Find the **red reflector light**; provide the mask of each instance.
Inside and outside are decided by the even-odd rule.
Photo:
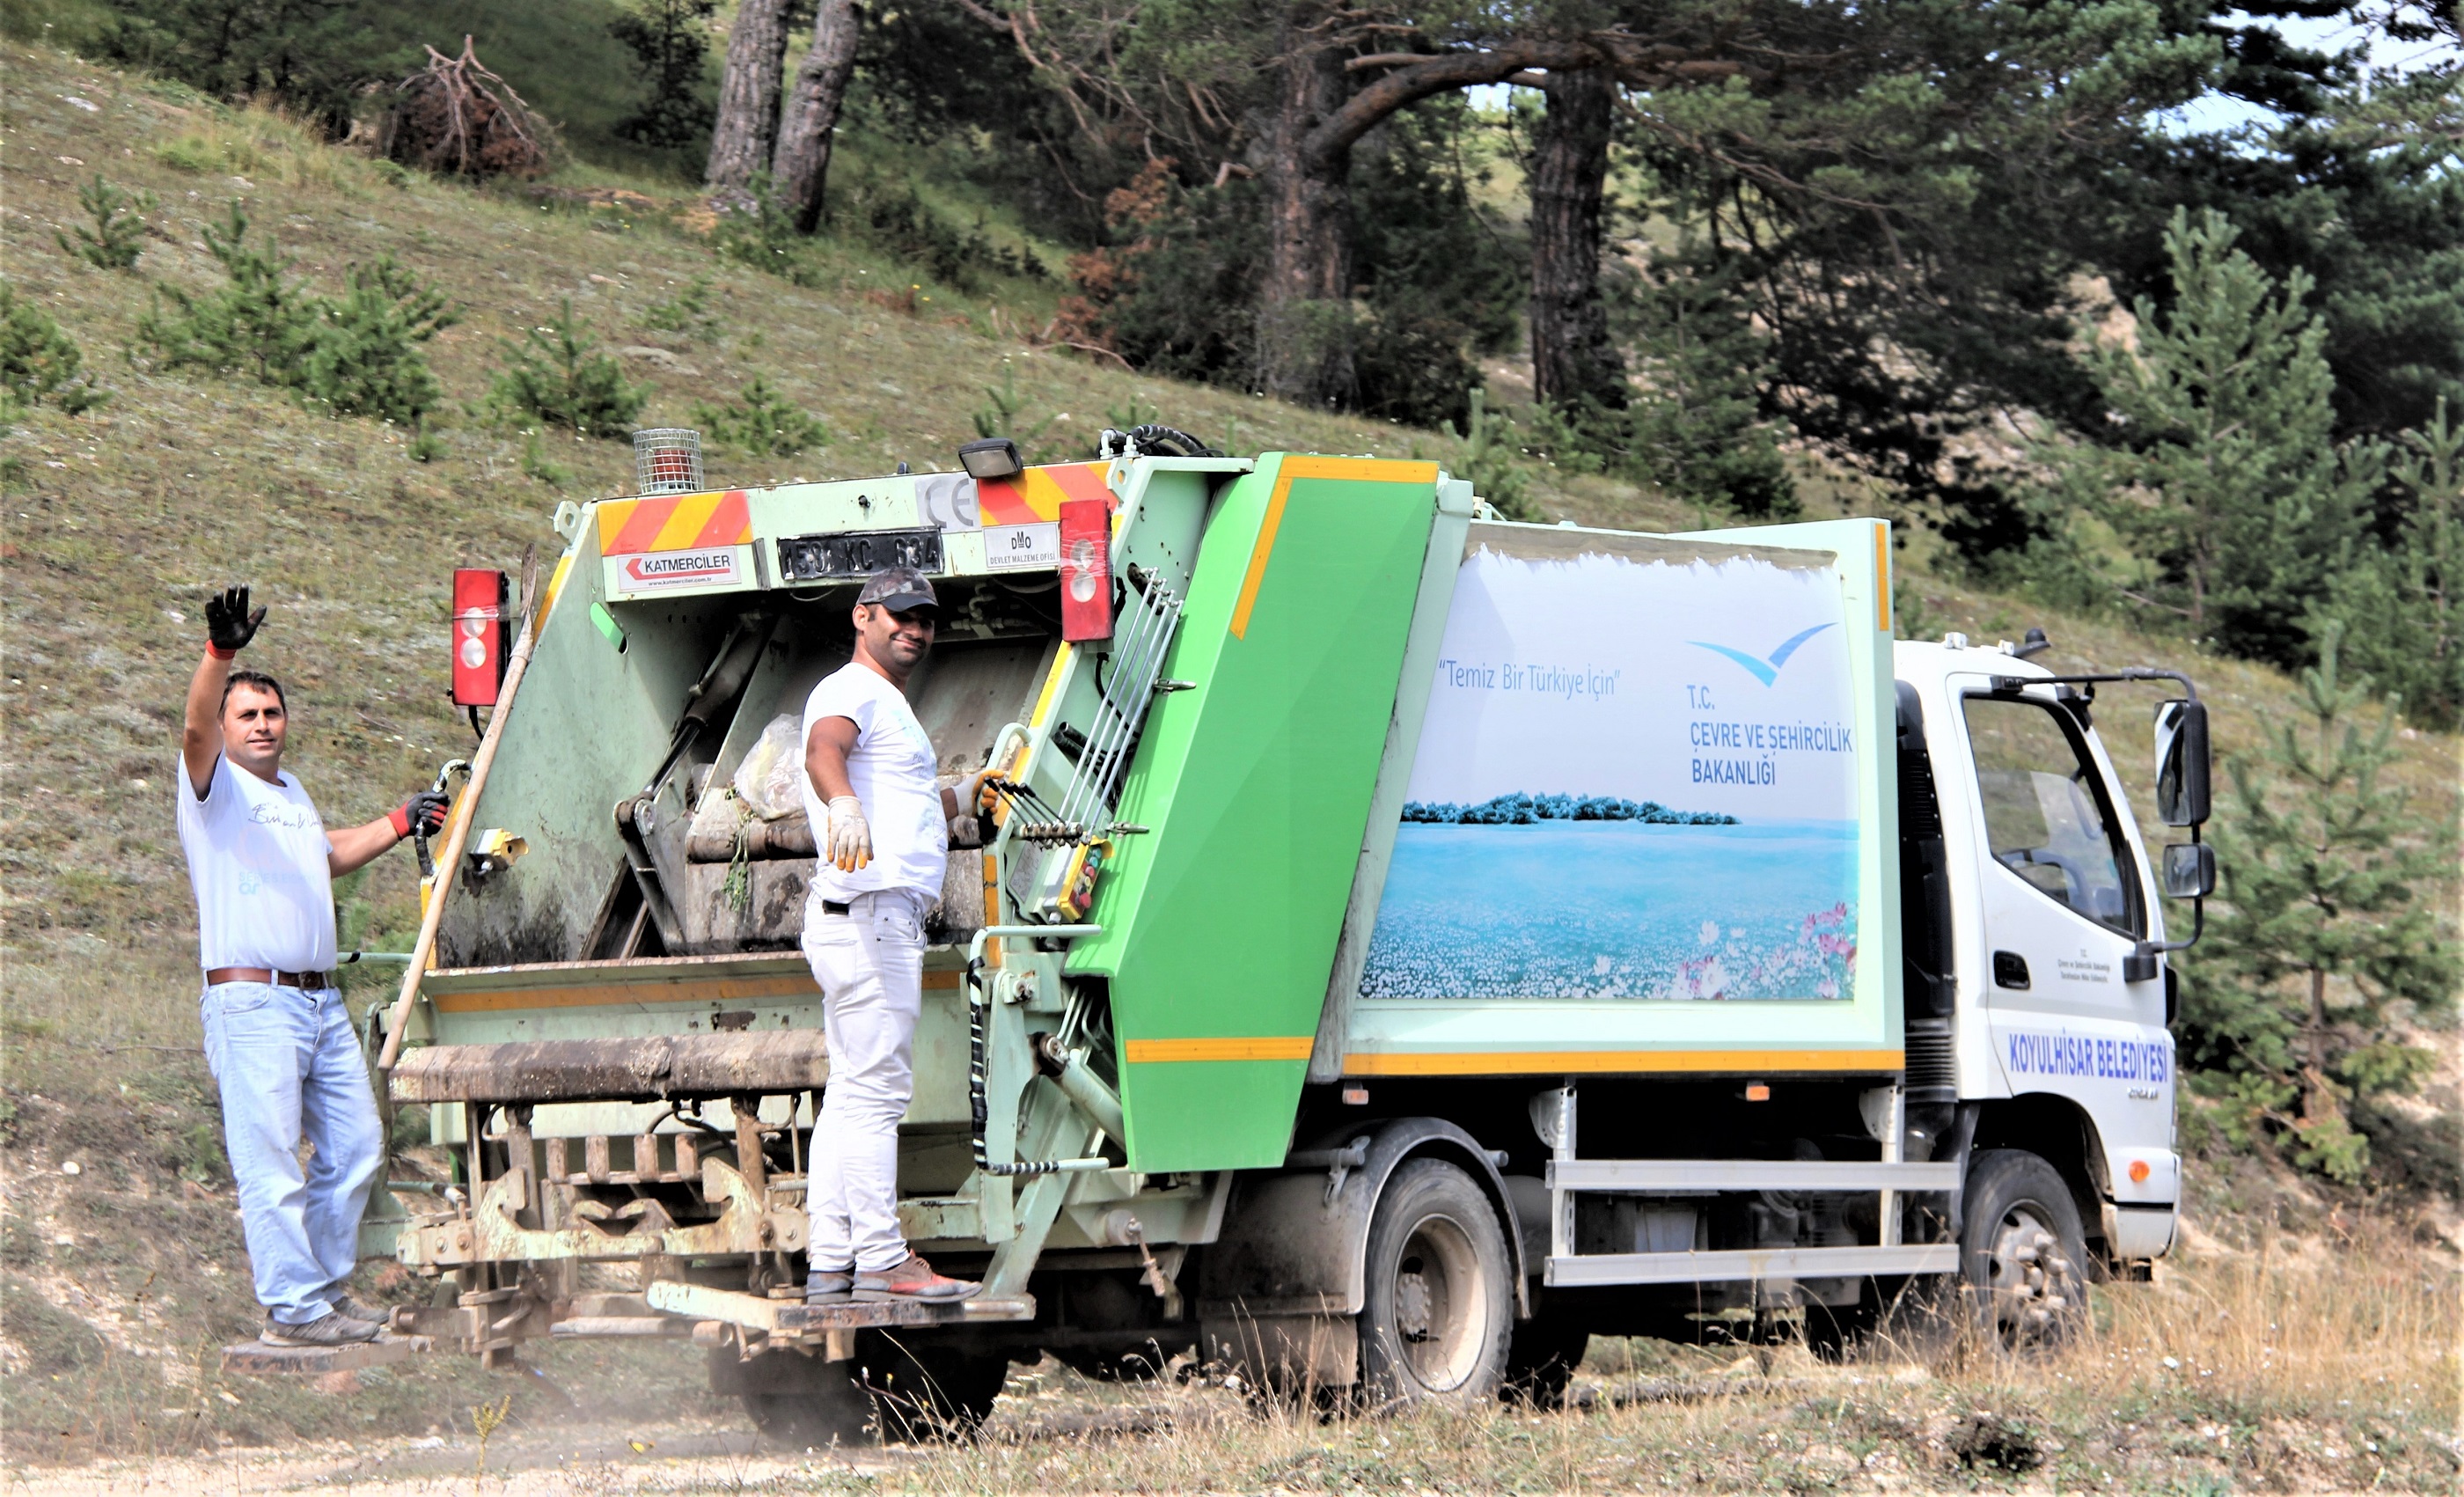
[[[1064,640],[1073,643],[1109,640],[1112,633],[1112,594],[1109,559],[1111,534],[1109,506],[1104,499],[1064,500],[1058,507],[1061,559],[1060,567]]]
[[[508,660],[508,577],[502,570],[460,568],[453,573],[451,629],[452,666],[451,671],[452,700],[460,707],[495,706]]]

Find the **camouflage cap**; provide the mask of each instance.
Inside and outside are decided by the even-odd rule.
[[[918,568],[901,565],[885,568],[872,574],[858,596],[857,604],[879,604],[896,614],[919,607],[937,607],[937,597],[931,582]]]

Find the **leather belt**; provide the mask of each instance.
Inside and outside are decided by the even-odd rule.
[[[822,903],[824,914],[830,915],[847,915],[850,912],[850,904],[825,899]]]
[[[296,972],[242,967],[226,967],[208,970],[204,975],[209,985],[231,982],[254,982],[315,991],[335,986],[330,974],[325,972]]]

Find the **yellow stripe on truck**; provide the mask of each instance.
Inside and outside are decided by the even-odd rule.
[[[1133,1040],[1126,1045],[1126,1059],[1132,1064],[1234,1061],[1307,1061],[1313,1050],[1313,1036],[1295,1036]]]
[[[1365,458],[1287,457],[1282,462],[1254,542],[1252,556],[1230,620],[1229,633],[1243,639],[1270,557],[1292,481],[1305,478],[1340,479],[1375,482],[1435,483],[1439,470],[1434,462]]]

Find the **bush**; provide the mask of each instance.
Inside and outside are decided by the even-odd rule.
[[[504,345],[511,363],[494,378],[489,400],[500,418],[516,425],[536,420],[569,428],[591,437],[627,437],[647,400],[647,393],[627,382],[616,360],[596,350],[595,340],[576,323],[570,297],[565,297],[555,322],[528,330],[521,343]]]
[[[67,413],[77,414],[103,404],[109,394],[94,386],[82,366],[82,352],[77,344],[39,305],[18,301],[13,284],[0,278],[0,424],[19,411],[47,400]]]
[[[712,307],[713,279],[708,275],[696,277],[673,297],[651,303],[644,312],[640,324],[645,330],[684,334],[708,341],[715,336],[717,318]]]
[[[270,242],[260,247],[248,241],[250,218],[234,200],[223,224],[204,226],[206,247],[227,273],[227,285],[204,297],[195,296],[175,285],[165,285],[137,326],[138,341],[151,346],[162,368],[192,366],[217,371],[242,370],[267,385],[297,388],[302,366],[317,336],[319,306],[304,281],[288,277],[292,263]],[[176,311],[165,314],[162,299],[166,297]]]
[[[796,231],[792,215],[780,202],[770,173],[757,172],[743,192],[721,204],[713,234],[714,249],[722,259],[781,277],[802,287],[816,284],[818,278],[808,261],[809,242]]]
[[[715,442],[755,456],[789,457],[827,441],[826,429],[817,418],[794,405],[759,375],[740,388],[738,401],[723,406],[695,404],[693,421]]]
[[[98,174],[78,191],[79,201],[94,221],[94,228],[76,227],[74,242],[67,233],[54,232],[60,249],[102,270],[133,270],[143,250],[144,214],[160,206],[150,191],[131,195]]]
[[[457,320],[441,293],[389,257],[347,269],[349,290],[339,302],[315,296],[305,281],[290,277],[292,263],[271,244],[251,243],[246,212],[234,202],[224,224],[204,229],[207,245],[229,276],[225,287],[202,297],[166,285],[139,322],[138,341],[152,347],[160,366],[245,372],[272,386],[292,389],[340,414],[365,414],[413,425],[444,395],[419,346]],[[160,297],[168,297],[174,310],[165,313]]]
[[[317,338],[304,368],[305,389],[339,414],[365,414],[412,425],[442,401],[444,391],[419,346],[459,320],[441,292],[387,256],[348,271],[349,291],[341,301],[322,304]]]

